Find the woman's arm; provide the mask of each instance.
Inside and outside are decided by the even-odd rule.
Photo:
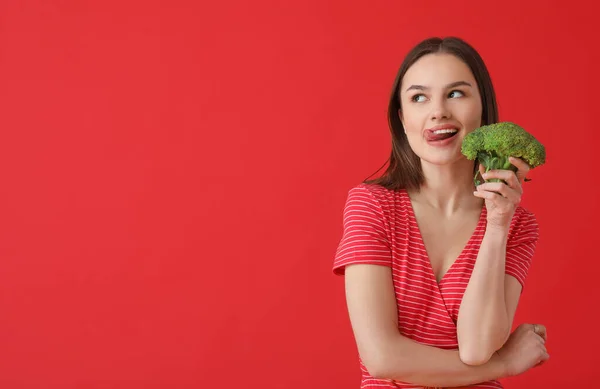
[[[485,199],[485,204],[488,211],[486,231],[482,241],[473,271],[463,297],[459,311],[457,323],[457,334],[461,360],[470,365],[480,365],[486,362],[505,342],[509,337],[522,288],[521,283],[514,277],[506,273],[507,241],[511,222],[522,196],[522,182],[530,167],[520,159],[510,157],[510,162],[519,169],[516,173],[509,170],[494,170],[484,173],[482,165],[480,171],[485,179],[497,178],[504,182],[488,182],[478,186],[477,190],[474,194],[478,197]]]
[[[398,315],[393,285],[391,269],[385,266],[359,264],[347,266],[345,275],[347,304],[354,334],[362,362],[373,377],[381,379],[391,379],[426,386],[442,386],[447,387],[464,386],[504,377],[506,373],[504,362],[497,354],[486,363],[479,366],[470,366],[462,362],[457,351],[441,349],[421,344],[401,335],[398,330]]]
[[[522,287],[520,283],[513,277],[506,274],[505,268],[506,248],[508,229],[488,227],[482,241],[473,271],[462,300],[458,316],[457,327],[457,333],[461,361],[471,365],[480,365],[487,362],[497,350],[501,348],[509,336]]]

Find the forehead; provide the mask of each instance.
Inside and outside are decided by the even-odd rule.
[[[458,81],[466,81],[475,86],[474,76],[468,66],[461,60],[453,55],[445,53],[437,53],[423,56],[410,67],[405,74],[402,81],[403,90],[410,85],[421,85],[434,88],[443,86]]]

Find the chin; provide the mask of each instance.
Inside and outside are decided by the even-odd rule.
[[[441,166],[448,165],[452,165],[460,162],[466,159],[461,154],[451,153],[435,153],[438,155],[425,155],[420,157],[422,162],[423,163],[427,163],[433,165],[437,165]]]

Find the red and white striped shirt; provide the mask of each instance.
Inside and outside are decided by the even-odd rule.
[[[446,349],[458,349],[457,321],[460,304],[473,269],[486,226],[487,207],[483,206],[476,229],[456,260],[438,283],[427,255],[408,194],[405,190],[390,190],[378,185],[361,184],[349,190],[343,214],[343,234],[335,255],[333,270],[336,275],[343,275],[345,266],[353,264],[371,264],[391,267],[398,311],[399,330],[401,334],[423,344]],[[513,275],[523,286],[532,259],[539,234],[538,225],[534,215],[522,207],[518,207],[512,220],[507,241],[506,274]],[[362,388],[421,388],[423,387],[391,380],[374,379],[368,372],[359,357],[362,374]],[[495,380],[474,385],[469,388],[503,388],[499,381]]]

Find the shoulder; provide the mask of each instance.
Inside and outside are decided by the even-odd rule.
[[[364,183],[360,183],[348,189],[350,193],[367,193],[371,196],[376,198],[382,195],[387,189],[380,185]]]
[[[521,243],[524,241],[536,241],[539,237],[539,225],[535,214],[529,210],[522,206],[518,206],[514,213],[509,232],[509,242],[516,244]]]
[[[363,184],[361,183],[350,188],[347,193],[346,202],[344,208],[344,215],[345,219],[366,218],[374,218],[381,219],[384,215],[383,208],[379,199],[379,194],[376,188],[372,185]]]
[[[516,227],[523,228],[533,228],[538,229],[538,222],[535,214],[529,210],[522,206],[519,206],[515,211],[512,222],[511,223],[511,227],[516,228]]]
[[[404,190],[392,190],[377,184],[361,183],[349,188],[348,195],[349,199],[362,199],[380,207],[385,208],[390,205],[397,202],[398,198],[403,198]]]

